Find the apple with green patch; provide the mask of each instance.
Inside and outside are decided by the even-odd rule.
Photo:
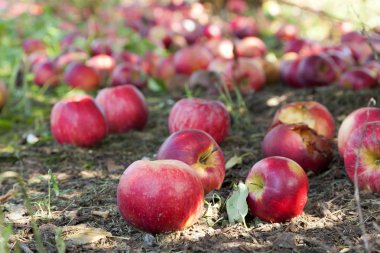
[[[169,136],[161,146],[157,154],[157,159],[173,159],[182,161],[191,166],[201,180],[206,194],[215,189],[220,189],[225,176],[225,162],[223,153],[219,146],[211,136],[202,130],[188,129],[176,132]]]
[[[161,160],[153,161],[141,160],[133,163],[126,169],[120,178],[117,190],[117,202],[120,214],[127,223],[143,231],[156,234],[157,233],[182,230],[192,225],[202,215],[204,196],[202,183],[190,166],[178,160]]]
[[[252,214],[264,221],[271,222],[283,222],[288,220],[301,214],[307,201],[308,186],[309,186],[307,176],[303,169],[297,163],[290,159],[283,157],[275,156],[266,158],[258,162],[251,168],[247,177],[245,183],[248,188],[249,192],[247,199],[248,206]]]
[[[355,172],[357,175],[357,180],[359,189],[366,190],[376,193],[380,193],[380,121],[376,121],[374,122],[366,123],[361,126],[356,128],[350,135],[347,141],[344,153],[344,163],[347,174],[352,182],[355,183]]]

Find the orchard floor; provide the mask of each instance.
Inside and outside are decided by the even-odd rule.
[[[196,224],[184,231],[155,235],[143,233],[127,225],[118,214],[116,199],[116,189],[119,177],[127,166],[134,161],[144,158],[154,159],[155,153],[160,145],[168,135],[167,126],[167,116],[174,101],[168,96],[155,97],[147,94],[150,107],[150,121],[144,131],[109,137],[97,147],[89,149],[82,149],[57,145],[51,138],[32,145],[19,143],[14,151],[0,153],[0,172],[12,170],[19,173],[25,180],[45,246],[48,252],[56,252],[55,232],[58,227],[62,228],[61,238],[66,239],[66,246],[69,252],[95,251],[100,252],[306,252],[363,252],[364,248],[354,194],[354,188],[346,176],[343,164],[335,151],[329,170],[319,175],[309,175],[310,187],[307,204],[302,215],[288,222],[271,224],[262,222],[248,215],[246,219],[248,229],[241,224],[229,225],[224,201],[232,191],[233,185],[244,179],[254,163],[261,159],[260,146],[264,135],[278,106],[271,107],[267,105],[268,100],[287,102],[301,100],[315,100],[327,106],[336,118],[337,127],[347,113],[359,107],[366,106],[372,96],[380,103],[380,88],[363,91],[344,91],[336,87],[329,87],[312,90],[297,90],[276,86],[269,86],[263,91],[247,97],[247,107],[249,111],[249,123],[234,122],[234,127],[229,136],[221,145],[227,161],[234,156],[243,156],[243,162],[228,170],[221,190],[208,195],[204,215]],[[23,199],[15,180],[6,180],[0,188],[0,202],[4,207],[6,221],[13,223],[13,234],[10,239],[10,246],[15,247],[16,240],[25,252],[36,251],[30,221],[23,204]],[[380,224],[380,194],[360,193],[360,203],[370,246],[374,252],[380,252],[380,231],[376,224]],[[51,169],[58,182],[60,194],[57,198],[52,191],[49,206],[48,199],[48,169]],[[32,126],[21,126],[13,130],[21,135],[29,130]],[[44,123],[48,128],[48,116]],[[52,214],[47,214],[50,205]]]

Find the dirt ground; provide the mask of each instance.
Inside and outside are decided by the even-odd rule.
[[[246,219],[248,229],[241,224],[229,225],[225,203],[235,184],[244,179],[254,163],[261,159],[260,146],[264,135],[278,106],[267,106],[268,98],[272,102],[285,102],[305,100],[314,100],[326,105],[334,115],[338,127],[346,114],[359,107],[366,106],[372,96],[380,103],[380,87],[372,90],[358,91],[344,91],[334,86],[323,88],[304,90],[295,90],[279,86],[270,86],[263,91],[247,97],[246,101],[249,112],[249,123],[243,124],[236,122],[229,136],[221,145],[227,161],[235,155],[239,156],[244,155],[243,162],[228,170],[221,190],[207,195],[204,215],[196,224],[184,231],[155,235],[143,233],[126,224],[118,213],[116,201],[116,189],[120,175],[129,164],[136,160],[145,158],[154,159],[156,151],[168,135],[167,124],[167,117],[174,100],[168,96],[147,95],[150,108],[150,120],[145,130],[116,136],[110,136],[96,148],[82,149],[58,145],[50,137],[33,145],[18,142],[17,151],[0,153],[0,172],[12,170],[19,173],[27,183],[29,196],[32,202],[38,224],[47,252],[56,252],[55,234],[58,227],[62,228],[61,238],[65,239],[66,246],[69,252],[235,252],[363,252],[364,248],[354,196],[354,188],[345,174],[344,167],[335,150],[334,158],[329,170],[319,175],[309,175],[310,186],[307,204],[302,215],[282,224],[277,223],[271,224],[263,222],[249,215]],[[0,189],[0,203],[3,207],[6,221],[13,224],[13,234],[10,239],[10,247],[14,250],[16,240],[24,252],[35,252],[35,247],[30,220],[23,205],[23,199],[15,180],[5,180]],[[369,242],[373,252],[380,252],[380,194],[361,193],[361,207]],[[50,206],[48,200],[48,169],[53,172],[59,187],[59,196],[55,196],[52,189]],[[22,133],[28,132],[31,126],[23,126],[11,131],[20,131],[20,141]],[[48,114],[42,126],[48,129]],[[49,206],[52,214],[47,215]]]

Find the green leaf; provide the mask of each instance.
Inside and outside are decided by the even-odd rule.
[[[50,169],[49,169],[48,173],[50,177],[50,180],[52,184],[54,192],[56,196],[59,196],[59,189],[58,184],[54,175],[53,174]]]
[[[148,81],[148,86],[149,90],[156,92],[162,92],[166,91],[166,87],[164,81],[160,80],[161,79],[149,78]]]
[[[12,121],[5,119],[0,119],[0,130],[7,130],[11,129],[13,125]]]
[[[246,227],[245,220],[245,216],[247,215],[248,211],[248,205],[246,201],[246,200],[248,196],[248,190],[247,186],[243,183],[239,182],[238,186],[235,186],[235,189],[231,196],[227,199],[226,203],[226,207],[229,221],[232,225],[236,222],[242,222]]]

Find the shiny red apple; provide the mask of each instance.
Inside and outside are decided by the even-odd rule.
[[[186,129],[185,130],[181,130],[170,135],[161,146],[157,154],[157,159],[161,160],[166,159],[170,159],[179,160],[191,166],[192,169],[196,172],[197,176],[201,179],[205,193],[206,194],[215,189],[220,189],[224,179],[225,173],[225,162],[223,153],[219,146],[211,136],[202,130]]]
[[[34,83],[38,85],[39,86],[54,86],[58,85],[59,81],[58,69],[57,68],[54,62],[48,60],[38,64],[33,68],[34,78]]]
[[[174,54],[173,62],[177,73],[182,74],[188,75],[192,74],[195,70],[206,70],[209,64],[212,59],[212,55],[205,47],[198,45],[194,45],[192,46],[183,48],[178,51]]]
[[[69,64],[65,70],[64,75],[64,81],[70,86],[74,88],[77,88],[88,91],[95,90],[101,85],[100,75],[91,67],[85,65],[85,64],[77,62],[74,62]]]
[[[200,180],[190,166],[180,161],[174,160],[169,160],[147,161],[140,160],[133,163],[126,169],[120,178],[117,190],[117,202],[119,211],[121,215],[127,223],[143,231],[156,234],[157,233],[182,230],[192,225],[202,215],[204,196],[202,184]]]
[[[306,203],[309,185],[307,176],[302,167],[292,160],[287,158],[275,156],[263,159],[258,162],[251,168],[247,177],[245,183],[248,188],[249,192],[247,199],[248,205],[252,214],[264,221],[271,222],[283,222],[288,220],[301,214]]]
[[[95,145],[104,139],[107,133],[107,124],[104,116],[95,102],[93,98],[87,95],[79,95],[59,101],[55,104],[51,112],[50,119],[51,129],[54,139],[60,144],[69,144],[81,147],[87,147]]]
[[[117,65],[114,69],[111,74],[111,84],[112,86],[116,86],[128,84],[132,84],[141,89],[145,87],[146,83],[146,77],[142,70],[138,65],[127,63],[122,63]]]
[[[340,77],[338,83],[339,86],[347,89],[358,90],[371,88],[375,86],[377,82],[377,76],[371,73],[371,70],[363,67],[355,67],[343,73]]]

